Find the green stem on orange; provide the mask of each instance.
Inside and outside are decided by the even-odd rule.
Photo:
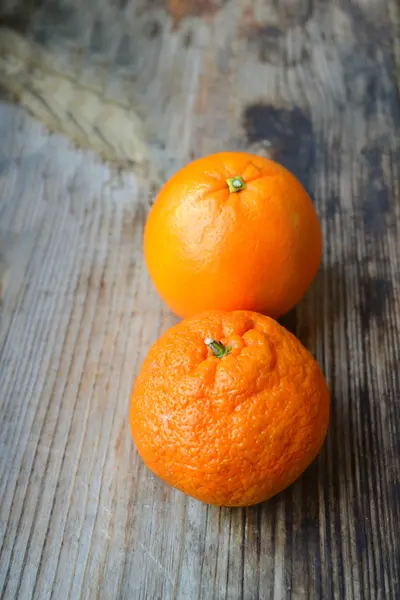
[[[230,192],[233,193],[238,192],[244,189],[245,189],[246,185],[242,177],[241,176],[237,176],[232,178],[228,178],[226,181],[228,185],[229,189]]]
[[[228,355],[232,348],[231,346],[227,346],[225,347],[221,342],[217,341],[212,338],[206,338],[204,341],[205,343],[212,351],[217,358],[221,358],[227,355]]]

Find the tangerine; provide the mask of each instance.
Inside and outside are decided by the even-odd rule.
[[[224,152],[196,160],[175,174],[162,188],[150,212],[146,225],[144,239],[145,258],[150,276],[161,297],[172,310],[182,318],[212,309],[229,310],[246,309],[264,313],[275,318],[287,312],[301,300],[317,271],[321,260],[322,240],[320,224],[313,204],[300,182],[284,167],[266,158],[242,152]]]
[[[229,506],[245,506],[265,501],[291,484],[317,456],[326,435],[329,416],[329,395],[325,379],[316,361],[295,337],[271,318],[249,311],[220,312],[213,311],[183,321],[169,329],[153,346],[145,360],[132,392],[130,410],[131,431],[138,450],[147,466],[162,479],[193,497],[210,504]]]

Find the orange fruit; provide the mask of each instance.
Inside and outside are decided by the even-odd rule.
[[[260,312],[276,318],[289,310],[301,300],[317,271],[321,260],[322,240],[320,224],[312,202],[299,181],[284,167],[266,158],[242,152],[224,152],[196,160],[174,175],[162,188],[150,212],[145,229],[144,244],[145,258],[152,281],[166,304],[179,316],[186,317],[211,309],[229,310],[246,309]]]
[[[224,312],[212,311],[183,321],[169,329],[153,346],[145,360],[132,392],[130,410],[130,425],[138,451],[149,468],[162,479],[193,497],[210,504],[229,506],[251,505],[268,499],[290,485],[317,456],[326,435],[329,416],[329,395],[324,377],[316,361],[295,337],[271,318],[249,311]]]

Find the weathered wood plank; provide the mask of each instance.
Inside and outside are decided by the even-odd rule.
[[[141,171],[121,174],[47,130],[19,108],[3,102],[0,106],[0,534],[0,598],[209,599],[394,599],[400,596],[400,548],[396,534],[400,517],[399,429],[400,288],[400,175],[398,57],[398,10],[394,0],[333,1],[279,0],[230,2],[101,2],[92,4],[40,2],[27,20],[24,33],[65,61],[57,63],[58,72],[94,89],[99,81],[91,63],[99,62],[106,86],[95,93],[122,106],[141,100],[146,127],[151,123],[150,157],[162,179],[193,157],[225,148],[249,148],[276,157],[296,173],[312,194],[322,221],[325,243],[323,268],[303,303],[284,321],[316,355],[326,374],[332,394],[332,421],[326,446],[317,461],[291,488],[262,506],[237,510],[208,508],[157,481],[143,466],[131,441],[126,419],[130,389],[148,347],[175,319],[161,304],[147,278],[141,251],[142,230],[154,182]],[[123,126],[112,132],[118,141],[112,158],[123,163],[130,148]],[[86,49],[87,63],[72,60],[78,45]],[[2,7],[9,16],[16,2],[6,2]],[[39,95],[46,91],[37,78]],[[8,16],[0,25],[13,25]]]

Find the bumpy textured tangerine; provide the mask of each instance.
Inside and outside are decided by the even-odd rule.
[[[325,379],[316,361],[295,337],[272,319],[250,311],[221,312],[214,311],[183,321],[170,329],[154,344],[145,360],[132,393],[130,411],[131,429],[138,451],[149,468],[162,479],[193,497],[210,504],[230,506],[252,505],[270,498],[291,484],[316,457],[326,436],[329,417],[329,395]],[[213,349],[213,342],[220,343]]]

